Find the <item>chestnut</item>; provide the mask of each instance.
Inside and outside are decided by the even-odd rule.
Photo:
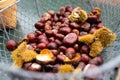
[[[84,70],[82,71],[86,73],[85,78],[88,80],[98,80],[99,76],[102,76],[103,74],[103,72],[98,68],[99,67],[93,64],[87,64],[84,69]],[[99,71],[95,74],[93,73],[92,75],[88,73],[91,73],[93,71]]]
[[[49,21],[46,21],[45,25],[52,25],[52,21],[51,20],[47,20]]]
[[[10,51],[12,51],[16,49],[18,45],[18,42],[14,40],[8,40],[6,43],[6,48]]]
[[[63,40],[64,45],[68,45],[67,46],[74,44],[77,40],[78,37],[77,36],[75,33],[70,33],[66,35]]]
[[[41,35],[37,37],[39,43],[40,42],[42,41],[40,40],[44,40],[42,39],[47,40],[47,37],[46,36],[42,34],[43,35]]]
[[[56,45],[62,45],[62,41],[61,41],[58,39],[57,39],[54,41],[58,44]]]
[[[85,63],[88,63],[90,61],[90,57],[86,54],[81,54],[81,61]]]
[[[47,39],[51,42],[54,42],[55,40],[55,38],[53,37],[51,37]]]
[[[87,22],[92,23],[97,23],[98,19],[98,17],[94,15],[92,16],[88,16]]]
[[[59,50],[62,52],[65,52],[67,48],[64,46],[59,46]]]
[[[51,72],[56,73],[59,71],[60,65],[61,64],[55,64],[53,67],[53,71]]]
[[[41,65],[36,63],[32,63],[28,68],[29,72],[30,71],[38,72],[41,71],[42,67]]]
[[[54,62],[56,59],[56,58],[52,52],[48,49],[43,49],[39,52],[41,53],[37,55],[36,58],[36,62],[40,63],[41,64],[46,64]]]
[[[69,27],[62,27],[59,29],[60,33],[65,34],[65,35],[71,32],[71,28]]]
[[[42,16],[45,20],[46,21],[50,19],[51,17],[52,16],[48,13],[44,13]]]
[[[66,49],[65,54],[69,59],[73,59],[71,58],[75,57],[76,53],[75,49],[71,47],[70,47]]]
[[[45,32],[47,37],[49,37],[53,36],[53,34],[52,30],[46,30]]]
[[[54,42],[50,42],[47,47],[50,49],[57,49],[58,45]]]
[[[89,32],[91,34],[93,34],[97,29],[94,27],[90,29]]]
[[[27,49],[31,49],[32,50],[36,49],[37,45],[36,47],[36,43],[31,43],[27,45]]]
[[[102,28],[103,27],[103,23],[99,23],[97,26],[97,28]]]
[[[38,21],[41,23],[44,23],[45,22],[45,18],[41,17]]]
[[[100,56],[98,56],[94,58],[89,61],[89,64],[93,64],[99,66],[102,64],[103,64],[103,58]]]
[[[58,30],[54,29],[52,31],[54,35],[58,33]]]
[[[51,50],[51,51],[56,57],[59,53],[59,51],[55,49]]]
[[[77,34],[79,36],[80,33],[78,29],[73,29],[72,32]]]
[[[89,53],[89,46],[87,45],[83,45],[80,50],[80,52],[85,53]]]
[[[80,33],[80,37],[81,36],[88,34],[87,32],[81,31]]]
[[[26,62],[28,63],[23,63],[23,64],[22,68],[26,70],[33,64],[30,62]]]
[[[72,13],[68,12],[65,12],[64,16],[65,14],[65,17],[67,17]]]
[[[80,24],[79,24],[75,22],[71,22],[70,25],[72,27],[78,29],[80,28]]]
[[[40,22],[36,22],[38,23],[35,23],[35,28],[39,30],[44,28],[44,24]]]
[[[86,65],[84,62],[79,62],[78,66],[76,67],[82,69],[83,70]]]
[[[86,31],[88,31],[90,28],[90,24],[86,22],[87,23],[85,23],[82,25],[81,26],[82,29]]]
[[[47,64],[49,65],[45,65],[44,68],[45,72],[51,72],[53,69],[53,65]]]
[[[55,36],[56,38],[62,40],[64,37],[64,35],[59,33],[56,33]]]
[[[64,18],[60,21],[63,22],[66,24],[69,24],[69,19],[68,18]]]
[[[53,10],[49,10],[48,13],[53,16],[55,13],[55,11]]]
[[[61,7],[60,8],[60,14],[63,15],[64,15],[65,11],[65,7],[63,6]]]
[[[67,58],[66,57],[64,54],[61,54],[57,55],[57,60],[58,60],[62,62],[65,62],[63,61]]]
[[[50,24],[46,24],[44,27],[45,32],[47,30],[51,30],[52,28]]]
[[[36,37],[37,35],[33,32],[29,32],[31,33],[28,33],[27,37],[30,42],[36,42]]]
[[[47,48],[47,45],[44,43],[40,43],[37,45],[37,49],[42,49]]]
[[[77,51],[78,51],[80,46],[78,45],[80,44],[74,44],[73,48]]]
[[[72,12],[73,8],[71,5],[67,5],[66,7],[66,11]]]
[[[38,36],[42,34],[43,33],[39,30],[35,30],[35,32],[37,35]]]
[[[56,23],[59,19],[58,17],[55,13],[54,15],[53,19]]]
[[[38,42],[41,43],[45,43],[47,46],[48,44],[49,43],[47,39],[42,39]]]

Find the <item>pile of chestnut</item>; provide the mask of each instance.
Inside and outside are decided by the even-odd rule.
[[[96,68],[102,64],[103,64],[103,60],[101,56],[100,55],[93,58],[94,57],[89,56],[89,52],[90,50],[89,45],[78,41],[78,36],[82,36],[88,34],[92,34],[98,29],[104,26],[101,19],[95,16],[89,15],[88,14],[88,18],[85,23],[80,24],[76,22],[71,22],[68,18],[68,17],[71,13],[73,9],[74,8],[70,5],[66,5],[68,6],[62,6],[58,12],[52,11],[54,10],[49,10],[48,12],[44,13],[35,25],[36,30],[33,32],[28,33],[27,38],[27,43],[29,44],[29,48],[34,50],[39,53],[43,49],[48,49],[53,53],[56,58],[54,62],[48,64],[44,64],[44,68],[43,70],[43,66],[33,62],[24,63],[23,68],[24,69],[32,71],[37,71],[42,72],[42,71],[46,72],[50,72],[57,73],[58,70],[60,65],[63,64],[67,64],[64,62],[65,58],[64,56],[66,56],[70,59],[73,59],[78,53],[80,56],[80,58],[78,58],[77,62],[73,62],[69,63],[68,61],[68,64],[70,64],[74,66],[74,68],[80,67],[83,71],[88,64],[90,66],[86,68],[90,69],[96,67]]]

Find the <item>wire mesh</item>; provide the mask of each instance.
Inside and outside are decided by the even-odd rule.
[[[104,23],[104,25],[108,27],[112,30],[117,34],[117,38],[113,45],[112,45],[106,49],[102,52],[102,55],[104,59],[105,63],[104,65],[100,67],[103,72],[106,72],[105,76],[101,77],[105,80],[114,80],[114,74],[115,76],[114,68],[119,64],[120,60],[119,61],[120,45],[120,31],[119,33],[120,27],[120,4],[119,6],[120,2],[119,0],[96,0],[66,0],[68,1],[60,0],[27,0],[29,1],[23,0],[16,0],[13,4],[9,5],[2,9],[0,7],[0,15],[1,21],[0,19],[0,24],[2,23],[2,27],[0,30],[0,64],[1,62],[0,71],[0,76],[2,80],[38,80],[34,78],[38,78],[41,80],[40,78],[47,80],[59,80],[70,79],[68,78],[72,75],[71,74],[67,74],[63,75],[54,74],[54,76],[51,76],[47,74],[41,74],[33,73],[29,72],[29,73],[23,70],[19,70],[12,67],[11,68],[12,62],[12,61],[10,58],[10,52],[6,50],[5,44],[8,39],[13,39],[19,41],[21,41],[27,34],[27,33],[31,32],[35,30],[34,25],[34,24],[44,12],[45,12],[52,9],[53,10],[58,11],[59,7],[71,4],[74,7],[79,6],[86,10],[88,12],[94,7],[98,6],[99,7],[102,9],[102,19]],[[12,16],[14,16],[17,20],[18,21],[13,21],[12,18],[2,14],[3,11],[9,11],[6,13],[8,13]],[[8,27],[10,28],[9,30],[7,27],[7,31],[5,27],[10,25],[6,23],[8,19],[11,23],[17,24],[16,25],[13,29],[13,26]],[[74,77],[80,77],[85,74],[80,73],[80,75]],[[16,14],[15,14],[11,11],[15,10],[18,13]],[[3,15],[6,19],[4,21],[3,19]],[[12,7],[16,5],[17,6],[16,8]],[[115,64],[111,64],[111,62],[113,63]],[[114,61],[116,62],[113,62]],[[110,65],[112,66],[109,66]]]

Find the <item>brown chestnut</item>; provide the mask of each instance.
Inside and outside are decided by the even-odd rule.
[[[71,27],[79,29],[77,28],[80,28],[80,25],[79,24],[75,22],[71,22],[70,25]]]
[[[74,44],[73,48],[78,51],[80,46],[78,45],[80,44]]]
[[[18,44],[18,42],[14,40],[10,40],[6,42],[6,48],[10,51],[12,51],[17,48]]]
[[[66,57],[64,54],[61,54],[57,55],[57,60],[58,60],[62,62],[65,62],[63,61],[67,58]]]
[[[82,69],[83,70],[86,65],[84,62],[79,62],[78,66],[76,67]]]
[[[80,33],[78,29],[77,29],[73,29],[72,32],[77,34],[78,36]]]
[[[71,58],[75,57],[76,53],[75,49],[70,47],[71,48],[67,48],[65,52],[65,54],[68,58],[73,59]]]
[[[59,51],[55,49],[51,50],[51,51],[55,56],[59,54]]]
[[[51,25],[48,24],[47,23],[44,27],[45,32],[47,30],[51,30],[52,29]]]
[[[83,45],[80,50],[82,53],[89,53],[89,46],[87,45]]]
[[[43,33],[39,30],[35,30],[35,32],[37,35],[38,36],[42,34]]]
[[[72,13],[68,12],[65,12],[64,16],[65,14],[65,17],[67,17]]]
[[[96,23],[98,21],[98,17],[93,15],[94,16],[88,16],[87,22],[92,23]]]
[[[26,62],[28,63],[24,63],[22,67],[22,68],[26,70],[33,64],[30,62]]]
[[[27,49],[31,49],[32,50],[36,49],[37,45],[36,47],[36,43],[31,43],[27,45]]]
[[[27,37],[30,42],[36,42],[36,37],[37,35],[33,32],[29,32],[31,33],[28,33]]]
[[[67,5],[66,7],[66,11],[72,12],[73,8],[71,5]]]
[[[61,7],[60,8],[60,13],[62,16],[65,12],[65,7],[63,6]]]
[[[90,57],[86,54],[81,54],[81,61],[85,63],[88,63],[90,61]]]
[[[55,13],[55,11],[53,10],[49,10],[48,13],[53,16]]]
[[[63,43],[68,46],[74,44],[76,42],[78,37],[77,36],[75,33],[70,33],[66,35],[63,40]]]
[[[37,37],[39,43],[40,42],[42,41],[40,40],[44,40],[42,39],[47,40],[47,37],[45,35],[41,35]]]
[[[63,42],[57,39],[54,41],[58,44],[56,45],[61,45],[62,43]]]
[[[60,65],[61,64],[55,64],[53,67],[53,71],[51,72],[56,73],[59,71]]]
[[[65,35],[71,32],[71,28],[69,27],[62,27],[59,29],[60,33],[65,34]]]
[[[93,64],[98,66],[102,64],[103,64],[103,58],[100,56],[98,56],[94,58],[89,61],[89,64]]]
[[[53,19],[56,23],[59,19],[58,17],[55,13],[54,15]]]
[[[57,49],[58,45],[54,42],[50,42],[47,47],[50,49]]]
[[[80,37],[81,36],[88,34],[87,32],[81,31],[80,33]]]
[[[47,37],[49,37],[53,36],[53,34],[52,30],[46,30],[45,32]]]
[[[97,30],[94,26],[93,28],[90,29],[89,33],[92,34]]]
[[[35,28],[39,30],[44,28],[44,24],[40,22],[36,22],[38,23],[35,23]]]
[[[68,18],[64,18],[60,21],[66,24],[69,24],[69,19]]]
[[[46,21],[50,19],[51,17],[52,16],[48,13],[44,13],[42,16],[45,20]]]
[[[93,64],[87,64],[84,69],[84,70],[82,71],[86,73],[85,78],[85,79],[90,80],[98,80],[99,76],[103,76],[103,72],[98,68],[99,67]],[[92,76],[90,73],[95,71],[99,71],[95,74],[93,72]]]
[[[47,45],[44,43],[40,43],[37,45],[37,49],[42,49],[47,48]]]
[[[38,72],[41,71],[42,67],[41,65],[36,63],[32,63],[28,68],[29,72],[30,71]]]
[[[67,48],[64,46],[60,46],[59,49],[61,52],[65,52]]]
[[[45,21],[45,18],[41,17],[38,21],[42,23],[46,22]]]
[[[56,38],[62,40],[64,37],[64,35],[59,33],[55,33],[57,34],[54,34]]]
[[[53,37],[51,37],[47,39],[51,42],[54,42],[55,40],[55,38]]]
[[[102,28],[103,27],[103,23],[99,23],[97,26],[97,28]]]
[[[47,46],[49,42],[47,39],[42,39],[41,38],[40,43],[45,43]]]
[[[88,31],[90,28],[90,24],[86,22],[87,23],[85,23],[82,25],[81,26],[82,29],[86,31]]]

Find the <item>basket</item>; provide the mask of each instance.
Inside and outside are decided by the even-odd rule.
[[[0,30],[0,79],[3,80],[70,80],[70,78],[71,76],[77,80],[79,80],[87,74],[83,72],[82,72],[75,75],[69,74],[53,74],[39,73],[35,73],[27,71],[21,70],[22,69],[17,69],[11,66],[12,65],[12,61],[10,58],[10,52],[6,49],[5,45],[7,40],[9,39],[13,39],[19,41],[21,41],[27,34],[27,33],[31,32],[35,30],[34,25],[35,22],[37,22],[41,15],[49,10],[53,10],[58,11],[59,7],[71,4],[74,7],[80,6],[81,7],[85,10],[89,12],[92,8],[97,6],[101,8],[102,10],[102,16],[101,16],[105,26],[106,26],[116,33],[117,37],[115,41],[111,46],[106,48],[102,53],[102,57],[104,58],[104,63],[103,65],[99,67],[103,72],[105,72],[101,79],[106,80],[115,80],[115,72],[116,74],[115,68],[119,66],[120,62],[120,54],[119,56],[120,50],[120,31],[119,33],[120,27],[120,4],[119,6],[120,2],[119,0],[77,0],[35,0],[28,0],[30,1],[22,0],[16,0],[16,1],[0,10],[0,21],[2,24],[3,28],[1,29]],[[15,22],[13,20],[13,24],[14,23],[16,23],[16,27],[7,29],[6,28],[7,25],[2,16],[3,16],[2,12],[8,9],[14,10],[16,9],[17,14],[15,14],[10,11],[9,12],[12,16],[16,17],[17,21]],[[98,73],[100,71],[94,70],[87,73],[93,75]],[[8,20],[10,17],[9,17],[5,15],[5,16]],[[16,8],[12,7],[16,5],[17,6]],[[11,22],[12,23],[12,19]]]

